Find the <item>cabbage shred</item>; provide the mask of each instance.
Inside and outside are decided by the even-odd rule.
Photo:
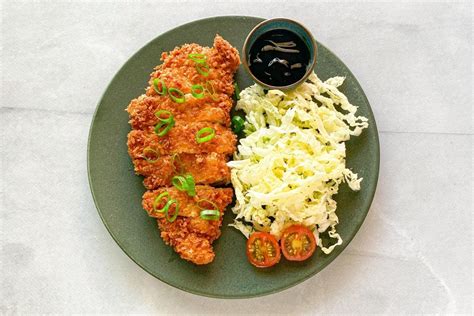
[[[246,137],[241,139],[233,161],[227,163],[231,169],[231,180],[235,191],[236,203],[232,211],[237,215],[232,225],[248,237],[255,230],[269,232],[278,238],[286,227],[297,222],[315,229],[316,238],[321,233],[328,231],[328,235],[336,241],[331,245],[323,245],[321,239],[317,238],[319,247],[328,255],[336,246],[342,244],[342,240],[336,229],[338,218],[336,214],[336,202],[333,198],[342,182],[346,182],[352,190],[359,190],[362,179],[345,166],[346,149],[345,142],[352,136],[358,136],[368,125],[366,117],[356,115],[357,107],[351,104],[345,95],[338,90],[345,78],[335,77],[322,82],[313,72],[306,82],[291,91],[270,90],[266,91],[258,85],[251,86],[242,91],[236,109],[242,109],[246,114],[246,121],[244,131]]]

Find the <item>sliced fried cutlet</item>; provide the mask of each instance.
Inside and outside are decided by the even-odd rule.
[[[188,44],[175,48],[172,52],[162,54],[161,59],[163,63],[157,67],[151,75],[149,86],[146,91],[147,95],[157,95],[153,88],[153,80],[156,78],[166,78],[167,74],[178,74],[186,78],[186,81],[181,81],[177,88],[181,89],[192,84],[199,84],[211,81],[216,93],[224,93],[228,95],[232,95],[234,91],[233,80],[233,76],[238,68],[240,61],[238,51],[219,35],[215,36],[213,48],[203,47],[197,44]],[[207,76],[199,72],[196,68],[196,61],[189,58],[189,54],[202,54],[206,56],[206,62],[209,67],[205,72]]]
[[[219,237],[224,209],[231,203],[233,194],[232,189],[224,188],[214,188],[207,185],[196,185],[196,196],[190,197],[187,192],[182,192],[170,186],[170,179],[177,174],[191,174],[197,184],[229,183],[230,174],[226,163],[227,157],[236,151],[236,137],[229,128],[230,124],[231,96],[234,91],[233,76],[240,63],[238,51],[217,34],[212,48],[200,46],[196,44],[186,44],[162,55],[162,64],[156,67],[150,78],[146,93],[131,102],[127,109],[133,130],[128,135],[128,149],[135,166],[136,172],[145,176],[144,184],[148,189],[160,187],[144,194],[142,204],[149,215],[157,218],[163,240],[168,244],[183,258],[197,264],[205,264],[211,262],[215,255],[212,248],[212,242]],[[170,111],[176,124],[162,137],[154,133],[154,127],[158,122],[158,118],[154,114],[161,110]],[[212,210],[219,209],[220,219],[206,220],[199,216],[202,209]],[[197,141],[196,136],[203,128],[210,129],[216,134],[212,139],[202,142]],[[176,212],[177,217],[174,221],[169,215],[159,212],[165,205],[168,199],[175,199],[176,203],[169,205],[169,212]],[[205,59],[205,64],[192,59],[192,53],[205,55],[193,56]],[[157,197],[166,192],[164,197],[158,201]],[[171,88],[175,89],[174,94],[169,93]],[[183,100],[177,100],[171,96],[177,96]],[[162,93],[165,86],[168,93]],[[158,85],[154,86],[155,78]],[[178,167],[175,160],[179,160]]]
[[[159,136],[155,134],[152,127],[147,130],[132,130],[128,135],[128,147],[129,155],[134,159],[143,158],[143,152],[145,148],[150,148],[155,151],[160,155],[171,155],[177,153],[190,153],[195,154],[216,152],[215,153],[228,155],[232,154],[236,148],[236,137],[230,129],[226,128],[219,124],[202,122],[195,122],[184,124],[177,123],[165,136]],[[196,135],[202,128],[212,128],[215,132],[215,137],[208,141],[200,143],[196,142]]]
[[[190,232],[188,221],[183,218],[178,218],[175,222],[170,223],[164,219],[158,219],[158,226],[161,232],[161,236],[165,243],[173,247],[176,252],[184,259],[192,262],[198,265],[203,265],[212,262],[215,256],[211,242],[207,237],[200,234]]]
[[[127,109],[130,118],[129,122],[134,129],[147,129],[158,124],[158,117],[154,114],[161,110],[169,111],[176,122],[205,122],[218,123],[226,126],[230,126],[230,110],[232,106],[232,99],[223,93],[214,99],[207,95],[200,99],[192,97],[188,98],[185,103],[177,103],[172,101],[169,97],[157,96],[149,96],[143,95],[131,101]]]
[[[190,68],[194,68],[195,64],[194,63],[195,61],[189,58],[189,54],[194,53],[203,54],[207,56],[206,61],[211,68],[220,71],[220,77],[216,77],[220,80],[223,76],[232,76],[239,66],[240,64],[240,58],[237,49],[232,46],[229,42],[219,35],[216,35],[213,43],[213,47],[204,47],[194,43],[192,44],[186,44],[176,48],[172,51],[168,53],[166,52],[162,53],[161,60],[163,61],[162,66],[164,68],[179,69],[181,72],[186,73],[188,78],[192,78],[196,72],[187,72]]]
[[[147,189],[155,189],[161,186],[171,186],[171,180],[173,176],[183,174],[188,174],[192,175],[196,184],[226,184],[230,182],[230,170],[227,164],[227,159],[226,155],[214,153],[207,153],[205,154],[177,154],[173,156],[168,155],[159,157],[155,160],[135,159],[133,161],[135,168],[135,172],[144,176],[144,184]]]
[[[142,204],[144,209],[148,212],[150,216],[158,218],[158,224],[161,231],[161,236],[167,245],[171,245],[182,258],[193,262],[196,264],[206,264],[212,261],[215,255],[212,249],[212,242],[220,236],[220,229],[225,208],[232,202],[232,189],[228,188],[215,188],[208,186],[196,186],[196,196],[191,197],[185,192],[178,191],[176,188],[162,188],[152,191],[148,191],[144,194]],[[175,199],[178,203],[178,216],[176,220],[172,222],[168,221],[163,213],[156,213],[155,209],[159,210],[164,207],[168,199]],[[214,209],[218,209],[221,215],[218,220],[206,220],[198,217],[202,209]],[[161,199],[155,202],[155,199],[161,194],[167,192],[168,196]]]
[[[151,191],[145,192],[143,196],[142,205],[150,216],[160,218],[164,217],[163,213],[158,213],[154,212],[153,205],[155,198],[166,191],[168,193],[170,199],[176,199],[179,204],[179,208],[178,215],[184,217],[198,217],[202,208],[217,208],[222,214],[227,206],[232,200],[233,191],[229,188],[216,188],[206,185],[196,185],[196,196],[192,197],[187,194],[187,192],[180,191],[174,187],[164,187]],[[167,201],[167,197],[158,201],[160,202],[154,206],[157,210],[163,208]]]

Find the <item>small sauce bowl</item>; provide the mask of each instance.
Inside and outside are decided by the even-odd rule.
[[[254,27],[245,40],[243,48],[243,56],[242,61],[245,68],[256,83],[267,89],[271,89],[288,90],[293,89],[300,84],[305,81],[312,72],[316,64],[317,50],[317,45],[310,31],[300,23],[286,18],[276,18],[265,20]],[[302,77],[293,82],[286,82],[282,85],[272,84],[271,74],[266,73],[269,78],[266,83],[261,74],[259,75],[251,70],[251,65],[252,61],[250,55],[255,45],[265,45],[260,42],[263,41],[268,42],[271,46],[275,45],[274,41],[264,40],[266,34],[270,34],[278,30],[282,30],[299,38],[297,42],[304,43],[308,57],[306,65],[306,69]],[[287,45],[277,49],[268,48],[274,51],[271,57],[276,56],[268,65],[272,65],[276,61],[289,69],[287,60],[278,58],[278,54],[298,47],[291,46],[287,42]],[[289,71],[284,75],[292,76]],[[295,66],[296,64],[291,65]]]

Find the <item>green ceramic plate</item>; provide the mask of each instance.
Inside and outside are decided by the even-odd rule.
[[[88,148],[88,169],[90,186],[97,209],[107,229],[118,244],[129,257],[145,270],[162,281],[180,289],[200,295],[224,298],[240,298],[257,296],[277,292],[295,285],[319,272],[340,254],[357,232],[367,214],[375,192],[378,177],[379,161],[379,143],[375,120],[367,99],[362,89],[352,73],[332,52],[319,43],[316,73],[324,80],[329,77],[338,75],[347,77],[342,89],[352,103],[359,106],[359,113],[369,118],[370,127],[359,137],[353,138],[347,145],[347,165],[364,178],[361,192],[352,192],[343,184],[337,197],[340,222],[338,230],[345,242],[328,256],[318,250],[312,258],[300,263],[284,261],[269,269],[256,269],[248,263],[245,253],[245,238],[236,230],[226,225],[232,221],[233,215],[229,209],[225,215],[221,238],[214,243],[216,255],[214,262],[205,266],[196,266],[179,258],[172,249],[164,244],[160,237],[155,220],[147,216],[141,207],[141,197],[145,190],[142,184],[142,178],[134,174],[132,163],[127,153],[126,136],[129,131],[128,116],[124,110],[130,100],[143,93],[150,73],[155,65],[160,63],[160,56],[163,51],[168,51],[181,44],[194,42],[211,47],[216,32],[240,50],[247,34],[262,19],[253,17],[227,16],[205,19],[186,24],[160,35],[141,49],[127,61],[110,83],[98,105],[91,125]],[[235,78],[242,89],[253,83],[241,67]]]

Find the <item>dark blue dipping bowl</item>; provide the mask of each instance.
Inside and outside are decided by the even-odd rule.
[[[243,59],[242,61],[245,68],[255,82],[267,89],[271,89],[288,90],[293,89],[300,84],[305,81],[312,72],[316,64],[317,50],[317,45],[310,31],[301,24],[293,20],[285,18],[275,18],[273,19],[265,20],[254,27],[245,40],[243,48]],[[258,79],[252,72],[249,67],[248,58],[250,51],[253,45],[258,38],[265,33],[276,29],[284,29],[292,32],[299,36],[306,45],[309,51],[310,57],[305,74],[301,79],[289,85],[281,86],[273,86]]]

